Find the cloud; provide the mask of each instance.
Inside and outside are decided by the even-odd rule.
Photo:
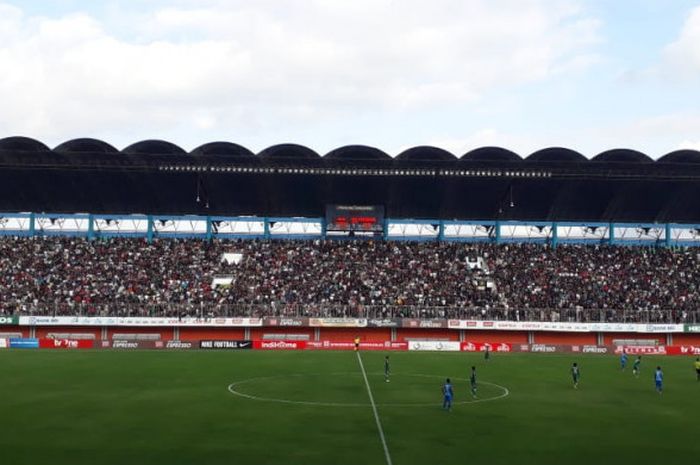
[[[665,63],[668,68],[667,72],[672,73],[682,78],[689,78],[697,80],[700,76],[700,5],[691,11],[684,24],[677,39],[664,48],[664,57]]]
[[[123,134],[124,139],[112,143],[127,143],[138,137],[152,137],[175,128],[232,134],[262,132],[273,133],[281,127],[321,124],[329,120],[352,122],[360,114],[392,110],[419,113],[425,109],[474,102],[496,92],[585,68],[594,62],[600,22],[583,14],[575,3],[540,0],[465,1],[309,0],[286,3],[264,1],[256,2],[199,2],[133,14],[134,23],[119,25],[82,13],[53,17],[27,17],[20,8],[0,4],[0,134],[20,133],[57,141],[80,135]],[[119,30],[134,31],[133,38]]]

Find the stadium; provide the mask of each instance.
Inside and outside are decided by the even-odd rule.
[[[4,426],[0,431],[3,463],[297,463],[495,463],[685,463],[698,455],[697,428],[700,332],[700,151],[680,150],[655,158],[633,150],[613,149],[589,158],[566,148],[544,148],[525,157],[498,147],[482,147],[458,156],[437,147],[418,146],[394,155],[363,145],[342,146],[322,156],[301,144],[274,145],[256,154],[233,142],[208,142],[189,152],[168,141],[146,140],[118,150],[107,142],[88,138],[71,140],[51,148],[34,138],[0,138],[0,350],[3,369]]]

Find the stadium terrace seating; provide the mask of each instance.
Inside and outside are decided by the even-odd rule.
[[[141,239],[123,238],[89,241],[79,238],[58,237],[6,238],[0,239],[0,314],[219,316],[224,315],[258,316],[271,315],[458,318],[572,321],[643,321],[666,322],[698,321],[700,304],[700,259],[696,250],[578,245],[561,245],[555,249],[539,244],[478,244],[422,242],[324,241],[205,241],[165,239],[149,243]],[[211,286],[216,276],[233,276],[230,285]],[[224,254],[241,254],[240,261],[222,260]],[[478,259],[481,266],[471,266]]]

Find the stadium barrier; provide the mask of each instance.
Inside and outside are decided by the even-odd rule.
[[[0,338],[0,349],[5,349],[9,347],[9,340],[5,338]]]

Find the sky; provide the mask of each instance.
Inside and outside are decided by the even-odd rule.
[[[589,158],[610,148],[634,148],[656,158],[680,148],[700,149],[700,0],[264,0],[24,1],[0,0],[0,138],[19,135],[35,138],[52,147],[72,138],[91,137],[101,139],[120,149],[143,139],[168,139],[188,151],[209,141],[236,141],[256,153],[278,143],[299,143],[323,154],[343,145],[359,144],[377,147],[393,156],[410,147],[430,144],[460,155],[480,146],[502,146],[525,156],[541,148],[559,146],[577,150]]]

